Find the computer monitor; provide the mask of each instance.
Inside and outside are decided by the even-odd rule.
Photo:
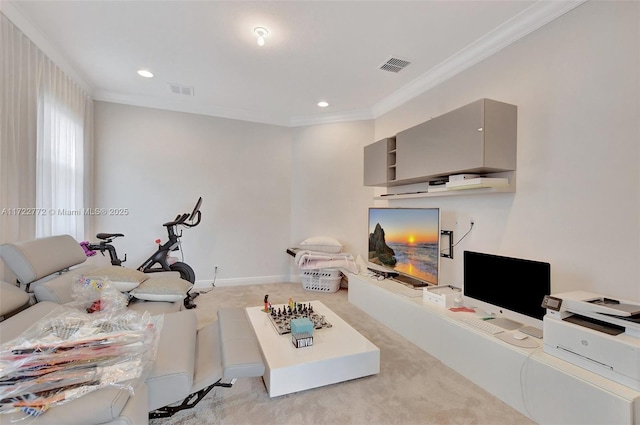
[[[545,262],[522,259],[470,251],[464,251],[464,269],[463,292],[465,305],[476,307],[478,312],[500,317],[531,326],[541,327],[545,309],[540,306],[544,297],[550,294],[550,264]]]

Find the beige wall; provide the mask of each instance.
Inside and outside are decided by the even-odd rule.
[[[348,252],[357,253],[366,249],[366,213],[373,191],[362,185],[363,163],[362,148],[373,139],[373,121],[366,121],[297,128],[289,128],[101,102],[96,103],[96,208],[129,208],[129,216],[97,216],[92,234],[99,232],[122,232],[127,237],[116,240],[119,252],[129,254],[127,266],[136,267],[153,252],[155,238],[166,239],[162,224],[191,209],[198,196],[203,196],[203,222],[197,228],[185,230],[183,239],[186,262],[194,268],[198,281],[204,283],[213,279],[213,266],[218,265],[218,284],[239,284],[284,281],[298,279],[299,272],[285,250],[312,236],[331,236],[340,240]]]
[[[194,268],[198,281],[210,281],[214,278],[213,267],[218,264],[218,279],[231,285],[240,277],[244,283],[288,280],[289,266],[284,251],[290,242],[291,166],[291,130],[286,128],[218,118],[107,103],[96,102],[96,175],[95,196],[96,208],[129,208],[130,214],[124,217],[112,216],[97,217],[94,232],[122,232],[127,237],[116,240],[118,249],[130,256],[126,266],[137,267],[155,250],[154,239],[166,240],[166,231],[162,224],[174,219],[178,213],[190,212],[199,196],[203,197],[202,222],[198,227],[184,230],[183,238],[185,261]]]
[[[367,235],[367,209],[373,198],[373,188],[363,187],[363,148],[373,140],[373,120],[322,125],[293,129],[292,194],[292,244],[297,244],[309,236],[328,236],[335,237],[343,243],[345,251],[355,254],[366,254],[368,240]]]
[[[123,244],[131,259],[127,265],[135,266],[152,250],[153,240],[164,235],[161,224],[183,210],[188,211],[199,194],[204,198],[202,226],[185,232],[184,243],[188,262],[193,265],[201,282],[213,278],[212,265],[220,265],[219,280],[224,284],[264,282],[296,277],[298,272],[283,250],[309,236],[326,235],[340,239],[352,254],[366,254],[367,206],[387,204],[372,198],[379,189],[362,187],[362,146],[485,96],[519,105],[517,193],[420,199],[390,202],[392,206],[440,206],[444,228],[455,230],[456,239],[467,231],[470,217],[477,222],[473,232],[455,249],[455,260],[441,260],[441,283],[462,284],[462,251],[468,249],[551,262],[553,292],[582,289],[640,301],[640,242],[639,105],[640,4],[636,2],[588,2],[462,73],[374,121],[369,121],[288,128],[97,102],[96,113],[96,206],[131,208],[131,217],[100,217],[95,231],[121,231],[127,235]],[[177,169],[168,174],[163,171],[174,163]]]
[[[442,261],[442,283],[462,284],[462,251],[467,249],[546,261],[552,264],[552,292],[580,289],[640,300],[640,248],[639,100],[640,4],[636,2],[588,2],[464,72],[376,120],[375,135],[379,139],[483,97],[504,101],[518,106],[518,131],[517,192],[513,194],[435,198],[409,202],[393,201],[394,206],[439,206],[443,212],[443,224],[460,236],[468,229],[468,218],[475,218],[474,231],[456,248],[456,259]]]

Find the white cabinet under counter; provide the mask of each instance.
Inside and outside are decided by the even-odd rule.
[[[381,281],[362,275],[348,274],[349,284],[348,298],[350,302],[386,326],[398,333],[454,370],[539,424],[595,424],[619,424],[640,425],[640,392],[610,380],[545,353],[540,339],[537,348],[525,348],[510,344],[499,338],[463,322],[461,317],[475,313],[456,313],[413,294],[404,286],[389,280]]]

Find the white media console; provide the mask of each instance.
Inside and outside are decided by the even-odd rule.
[[[407,288],[400,284],[388,280],[380,281],[366,276],[349,274],[349,301],[386,326],[398,333],[448,366],[539,424],[630,424],[640,425],[640,393],[634,390],[545,353],[540,339],[537,348],[524,348],[516,346],[463,322],[461,318],[474,313],[456,313],[421,298],[404,296]]]

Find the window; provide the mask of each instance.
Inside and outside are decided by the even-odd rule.
[[[36,208],[39,213],[36,218],[36,237],[40,237],[63,234],[68,234],[79,240],[84,238],[85,223],[84,176],[85,113],[87,99],[83,92],[66,78],[60,78],[61,71],[56,68],[45,74],[42,90],[38,99],[38,118],[36,160]]]

